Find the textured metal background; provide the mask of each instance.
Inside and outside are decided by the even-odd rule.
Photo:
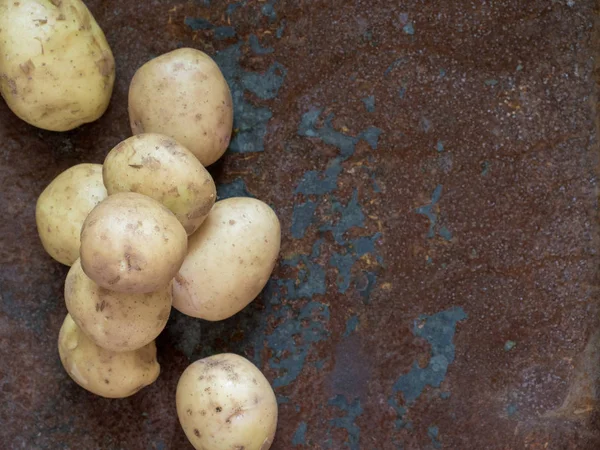
[[[274,449],[600,449],[596,395],[598,363],[598,266],[596,90],[593,59],[597,49],[595,1],[587,0],[441,0],[419,1],[360,0],[178,1],[89,0],[88,5],[107,35],[117,60],[117,80],[110,109],[101,120],[68,133],[51,133],[28,127],[0,104],[0,296],[0,448],[14,449],[191,449],[177,421],[174,402],[177,379],[189,362],[215,352],[234,351],[252,359],[273,383],[280,405],[280,421]],[[36,197],[57,173],[79,162],[101,162],[111,148],[130,134],[126,109],[127,88],[134,72],[144,61],[180,46],[194,46],[216,57],[235,96],[236,136],[226,157],[211,168],[223,196],[253,195],[273,205],[283,224],[282,258],[265,293],[243,312],[222,323],[210,324],[175,313],[158,342],[162,374],[155,384],[127,400],[102,400],[77,387],[60,367],[55,341],[65,313],[62,291],[66,269],[45,255],[36,233],[34,215]]]

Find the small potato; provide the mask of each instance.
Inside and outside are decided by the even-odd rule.
[[[2,0],[0,6],[0,91],[12,111],[23,120],[37,127],[54,131],[66,131],[99,118],[106,110],[111,97],[115,76],[115,67],[113,55],[104,34],[82,0],[22,0],[14,1]]]
[[[178,271],[186,255],[187,243],[187,234],[173,213],[160,203],[146,196],[135,193],[118,193],[108,197],[94,208],[84,222],[81,234],[81,266],[86,275],[100,286],[113,291],[131,293],[143,293],[156,291],[167,286]]]
[[[160,202],[171,210],[184,227],[188,235],[193,233],[205,219],[216,199],[216,188],[211,176],[194,155],[172,138],[163,135],[147,133],[134,136],[125,140],[112,149],[104,161],[103,172],[103,179],[109,195],[120,192],[137,192],[148,196]]]
[[[203,166],[207,166],[218,160],[227,149],[231,136],[233,120],[233,105],[229,87],[218,66],[207,54],[193,48],[181,48],[162,55],[144,64],[135,74],[131,82],[129,92],[129,116],[133,134],[148,133],[159,133],[172,137],[189,150],[199,159]]]
[[[187,256],[174,281],[173,288],[173,306],[184,314],[212,321],[224,320],[240,311],[256,298],[267,282],[276,262],[279,253],[281,236],[279,219],[267,204],[252,198],[238,197],[216,202],[204,223],[189,239]]]
[[[159,335],[166,325],[170,313],[172,301],[172,289],[171,284],[157,291],[151,293],[137,294],[121,293],[105,289],[99,286],[86,276],[78,259],[70,269],[66,279],[64,292],[67,309],[73,319],[86,335],[97,345],[108,350],[117,352],[137,350],[151,342]]]
[[[79,256],[81,228],[86,217],[95,206],[108,196],[102,180],[102,166],[98,164],[79,164],[68,169],[56,177],[46,188],[39,197],[36,206],[36,221],[38,232],[44,248],[52,258],[63,264],[70,266]]]
[[[160,373],[160,367],[156,359],[156,347],[154,342],[134,351],[116,353],[102,348],[93,343],[81,330],[72,319],[68,313],[59,332],[58,347],[61,363],[71,378],[79,385],[85,389],[97,395],[108,398],[122,398],[130,396],[154,382]]]
[[[259,369],[246,359],[234,354],[219,354],[195,362],[186,369],[178,382],[176,394],[176,406],[180,423],[186,435],[195,449],[226,450],[238,449],[251,450],[266,450],[270,448],[276,431],[278,414],[277,402],[271,386]]]

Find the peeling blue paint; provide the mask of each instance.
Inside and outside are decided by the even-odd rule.
[[[356,398],[352,403],[349,403],[345,396],[338,395],[330,400],[329,399],[328,404],[336,407],[345,412],[346,416],[342,417],[338,417],[330,420],[330,428],[337,428],[346,430],[348,435],[345,447],[349,448],[352,450],[360,450],[360,428],[356,423],[356,419],[362,414],[363,410],[360,404],[360,399]]]
[[[370,96],[363,98],[362,101],[365,106],[366,110],[371,113],[375,111],[375,97],[374,95],[370,95]]]
[[[405,420],[407,413],[407,409],[399,404],[394,396],[388,398],[388,404],[393,408],[396,413],[395,425],[396,429],[409,428],[410,422]]]
[[[319,239],[313,245],[312,251],[311,255],[296,255],[283,261],[283,265],[294,267],[303,267],[307,270],[298,274],[298,279],[286,279],[280,280],[280,284],[287,288],[287,298],[291,299],[312,298],[313,295],[323,295],[326,291],[326,278],[325,269],[315,261],[320,255],[320,248],[323,243],[323,239]]]
[[[235,178],[232,182],[228,183],[223,183],[217,186],[217,198],[220,200],[233,197],[249,197],[256,198],[248,190],[244,180],[240,178]]]
[[[399,67],[409,60],[405,57],[401,57],[393,61],[387,68],[384,73],[384,76],[388,77],[390,73],[395,69]]]
[[[307,426],[306,422],[301,422],[298,426],[293,436],[292,441],[292,445],[294,446],[305,445],[306,443],[306,438]]]
[[[517,413],[518,409],[517,405],[513,404],[509,404],[507,407],[507,413],[508,417],[512,417]]]
[[[260,152],[264,150],[264,141],[267,125],[272,116],[271,110],[266,107],[253,105],[245,96],[245,91],[249,91],[261,99],[266,100],[274,98],[277,94],[283,83],[286,73],[285,67],[276,62],[271,65],[265,73],[247,72],[240,66],[241,50],[242,46],[247,45],[245,41],[240,41],[215,54],[215,59],[227,81],[231,91],[234,107],[234,135],[229,147],[229,151],[236,153],[255,152]]]
[[[372,236],[366,236],[346,241],[346,253],[342,253],[334,252],[329,261],[329,265],[337,269],[338,273],[337,285],[339,293],[345,293],[350,286],[352,266],[363,256],[367,254],[374,254],[379,264],[383,264],[383,260],[376,250],[375,244],[381,236],[380,232]],[[372,289],[376,278],[372,273],[371,276],[367,275],[368,279],[367,289]]]
[[[485,82],[484,82],[486,86],[496,86],[498,84],[498,80],[492,79],[487,79],[489,80],[485,80]]]
[[[205,30],[209,30],[214,28],[213,24],[209,21],[203,18],[184,17],[184,24],[190,28],[194,31]]]
[[[415,28],[413,23],[411,22],[410,22],[405,25],[404,25],[403,29],[404,33],[405,33],[409,35],[414,35],[415,33]]]
[[[407,405],[411,405],[419,398],[426,386],[439,387],[445,378],[449,365],[454,361],[455,351],[453,341],[457,323],[468,318],[462,307],[456,307],[440,312],[430,316],[423,315],[415,323],[413,330],[415,336],[423,338],[431,345],[431,355],[428,365],[421,369],[416,361],[409,373],[400,376],[394,385],[393,392],[401,392]]]
[[[445,227],[441,227],[438,232],[438,233],[444,240],[449,241],[451,240],[453,236],[452,232]]]
[[[258,55],[264,55],[269,54],[274,52],[274,49],[271,47],[262,47],[259,41],[257,36],[255,34],[251,34],[249,38],[249,44],[253,52]]]
[[[277,18],[277,14],[275,10],[273,5],[275,2],[275,0],[271,0],[271,2],[266,4],[262,6],[261,11],[262,14],[269,19],[270,22],[274,22]]]
[[[239,8],[246,5],[247,1],[248,0],[244,0],[240,2],[235,2],[228,5],[226,11],[226,15],[229,17]]]
[[[504,346],[504,350],[507,352],[511,350],[516,346],[516,342],[510,340],[506,341],[506,342]]]
[[[300,239],[304,237],[306,231],[313,221],[313,217],[319,203],[308,200],[304,203],[298,204],[294,204],[294,207],[292,215],[291,233],[293,238]]]
[[[439,71],[439,75],[441,78],[445,77],[446,74],[446,70],[442,68]]]
[[[371,293],[376,284],[377,280],[377,276],[375,273],[367,271],[362,271],[359,276],[355,283],[357,290],[363,299],[364,304],[370,304],[370,299]]]
[[[444,151],[444,146],[443,141],[439,140],[436,145],[436,147],[437,151],[441,153],[442,152]]]
[[[322,173],[317,171],[307,171],[298,185],[295,191],[297,193],[301,193],[305,195],[321,195],[332,192],[337,189],[338,176],[342,173],[341,158],[335,158]]]
[[[345,293],[350,286],[351,270],[356,260],[353,254],[348,253],[346,254],[333,253],[329,261],[329,265],[332,267],[337,268],[338,271],[338,275],[336,283],[338,287],[338,291],[341,293]]]
[[[236,31],[234,27],[230,26],[220,26],[214,28],[214,35],[215,39],[219,40],[223,40],[232,38],[236,36]]]
[[[344,333],[344,337],[348,337],[348,336],[356,331],[358,327],[359,323],[359,319],[358,315],[353,315],[347,320],[346,325],[346,329]]]
[[[287,25],[287,21],[284,19],[283,18],[280,24],[280,25],[276,31],[276,37],[277,39],[281,39]]]
[[[358,190],[354,189],[352,197],[349,201],[346,206],[335,200],[332,201],[332,209],[334,213],[340,213],[340,218],[337,223],[329,222],[320,227],[320,231],[332,231],[335,241],[339,244],[343,244],[344,240],[343,235],[349,230],[354,227],[364,227],[364,223],[365,217],[361,207],[358,202]]]
[[[402,99],[404,99],[407,91],[406,87],[401,87],[399,90],[399,97]]]
[[[446,399],[450,398],[451,394],[450,392],[441,392],[440,394],[440,398],[442,399]]]
[[[442,444],[439,440],[439,428],[436,426],[432,426],[428,428],[428,432],[427,433],[432,442],[432,444],[435,449],[439,449],[442,448]]]
[[[431,130],[432,126],[432,124],[430,120],[428,118],[424,117],[421,120],[421,126],[423,130],[427,133]]]
[[[486,176],[489,174],[490,169],[491,165],[492,164],[487,161],[485,161],[481,164],[482,172],[481,170],[481,175],[485,177]]]

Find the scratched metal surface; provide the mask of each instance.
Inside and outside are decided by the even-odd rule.
[[[234,351],[254,360],[272,382],[280,404],[280,421],[274,449],[600,449],[596,408],[598,300],[597,150],[594,67],[595,29],[594,1],[507,0],[500,2],[443,0],[419,1],[273,0],[258,2],[89,0],[89,6],[106,33],[117,59],[117,81],[110,110],[99,122],[59,135],[26,126],[0,105],[0,205],[4,218],[0,223],[0,443],[6,449],[190,449],[176,418],[174,398],[178,376],[191,361],[215,352]],[[283,224],[282,258],[265,293],[242,313],[222,323],[210,324],[174,313],[158,344],[162,374],[155,384],[131,398],[119,401],[96,398],[74,385],[61,368],[54,342],[65,313],[62,291],[66,269],[44,254],[35,230],[34,207],[37,196],[56,174],[79,161],[101,162],[110,148],[129,135],[126,107],[127,86],[136,68],[152,57],[180,46],[193,46],[214,55],[228,79],[235,97],[236,133],[229,154],[210,169],[220,185],[220,196],[253,195],[273,205]]]

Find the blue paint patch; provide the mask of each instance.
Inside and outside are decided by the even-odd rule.
[[[508,417],[512,417],[518,412],[518,408],[517,405],[513,404],[509,404],[507,407],[507,413]]]
[[[399,97],[402,99],[404,99],[406,94],[407,89],[405,87],[401,87],[399,90]]]
[[[256,106],[246,99],[245,90],[249,91],[264,100],[272,99],[276,96],[283,83],[286,73],[285,67],[276,62],[264,73],[248,72],[240,67],[241,47],[246,44],[243,40],[217,53],[214,58],[223,73],[230,87],[234,108],[234,134],[228,150],[235,153],[258,152],[264,151],[264,141],[267,125],[272,116],[271,110],[266,107]]]
[[[408,59],[404,57],[402,57],[393,61],[386,69],[384,73],[385,78],[386,77],[394,70],[404,64],[404,63],[408,61]]]
[[[262,14],[269,19],[270,22],[274,22],[277,18],[277,14],[275,10],[273,5],[274,1],[270,2],[272,3],[266,3],[266,4],[262,6],[261,11]]]
[[[338,274],[336,283],[338,287],[338,292],[345,293],[350,286],[351,270],[356,260],[354,256],[349,253],[345,254],[333,253],[329,261],[329,265],[337,269],[338,270]]]
[[[357,315],[353,315],[347,320],[346,325],[346,329],[343,336],[346,337],[353,333],[357,330],[359,323],[359,318]]]
[[[371,174],[371,175],[373,190],[376,193],[380,193],[382,192],[381,188],[377,182],[376,177],[375,179],[375,174]]]
[[[249,38],[249,44],[253,52],[258,55],[264,55],[269,54],[274,52],[274,49],[270,47],[262,47],[259,41],[257,36],[255,34],[251,34]]]
[[[485,82],[484,82],[486,86],[496,86],[498,84],[498,80],[492,79],[487,79],[489,80],[485,80]]]
[[[320,248],[323,243],[323,239],[318,239],[313,246],[311,255],[296,255],[288,259],[283,260],[283,264],[290,267],[303,268],[299,273],[297,279],[288,279],[280,280],[280,285],[287,288],[287,298],[292,299],[311,298],[315,295],[324,295],[326,291],[326,278],[325,269],[315,261],[320,255]]]
[[[439,140],[436,145],[436,150],[441,153],[442,152],[444,151],[444,146],[443,141]]]
[[[492,164],[487,161],[484,161],[481,165],[482,170],[481,171],[481,175],[485,177],[486,176],[489,174],[490,169],[491,165]]]
[[[330,429],[337,428],[346,430],[348,437],[347,441],[344,445],[352,450],[359,450],[360,446],[359,442],[360,438],[360,428],[356,423],[356,419],[362,414],[363,410],[360,404],[360,399],[356,398],[352,403],[348,402],[345,396],[337,395],[337,396],[329,400],[328,404],[337,407],[346,413],[347,416],[335,418],[330,420]]]
[[[408,412],[406,408],[400,405],[394,397],[390,397],[388,400],[388,404],[393,408],[396,413],[397,418],[395,420],[395,427],[398,429],[409,428],[410,422],[406,421],[405,419]]]
[[[410,35],[414,35],[415,33],[415,28],[413,23],[411,22],[410,22],[405,25],[404,25],[403,29],[404,33]]]
[[[507,342],[506,340],[504,347],[504,351],[508,352],[509,351],[513,349],[516,345],[516,342],[509,340]]]
[[[241,7],[246,5],[247,1],[248,0],[244,0],[240,2],[236,2],[228,5],[226,11],[226,15],[230,17],[237,9]]]
[[[346,242],[346,253],[333,253],[329,261],[329,265],[338,270],[337,286],[340,293],[345,293],[350,286],[351,275],[351,271],[355,263],[363,256],[367,254],[374,254],[379,264],[383,264],[383,260],[376,250],[375,245],[376,241],[381,237],[381,233],[377,233],[370,237],[360,237]],[[366,287],[366,295],[370,294],[376,280],[374,273],[367,276],[368,283]]]
[[[370,113],[375,111],[375,97],[374,95],[370,95],[370,96],[363,98],[362,101],[364,104],[367,111],[367,112],[371,112]]]
[[[453,236],[452,232],[445,227],[441,227],[438,232],[438,233],[444,240],[449,241],[451,240]]]
[[[348,231],[354,227],[362,228],[364,225],[365,217],[361,207],[358,202],[358,191],[355,187],[352,197],[345,207],[338,200],[333,200],[331,204],[333,212],[340,214],[340,218],[336,223],[330,222],[320,227],[320,231],[332,231],[335,241],[339,244],[343,244],[344,240],[343,236]]]
[[[184,24],[190,28],[194,31],[205,30],[209,30],[213,29],[213,24],[207,20],[203,18],[184,17]]]
[[[284,19],[283,19],[280,24],[275,34],[277,39],[281,39],[287,25],[287,21]]]
[[[455,351],[453,340],[457,323],[468,318],[462,307],[456,307],[428,316],[423,314],[415,324],[413,330],[415,336],[423,338],[431,345],[431,356],[427,367],[421,369],[416,361],[410,372],[400,377],[393,386],[394,393],[402,392],[405,402],[409,405],[414,403],[422,393],[426,386],[439,387],[445,378],[449,365],[454,361]]]
[[[314,365],[318,370],[322,370],[327,360],[325,359],[321,359],[323,360],[319,360],[315,361]]]
[[[295,192],[304,194],[305,195],[321,195],[332,192],[337,188],[337,180],[342,170],[340,158],[336,158],[331,162],[323,173],[316,171],[307,171],[298,185]]]
[[[230,26],[220,26],[214,28],[214,35],[215,39],[219,40],[223,40],[232,38],[236,36],[236,31],[234,27]]]
[[[451,394],[450,392],[441,392],[440,394],[440,398],[442,399],[446,399],[450,398]]]
[[[518,64],[516,68],[516,71],[522,71],[523,69],[523,65],[519,64]]]
[[[293,209],[291,231],[292,237],[296,239],[300,239],[304,237],[306,231],[313,221],[314,214],[319,203],[308,200],[304,203],[300,204],[295,204]]]
[[[439,70],[439,75],[441,78],[445,77],[446,73],[446,70],[442,68],[442,69]]]
[[[421,126],[423,130],[427,133],[431,130],[432,126],[432,124],[430,120],[424,117],[421,120]]]
[[[439,449],[442,448],[442,444],[439,440],[439,428],[436,426],[432,426],[428,428],[428,432],[427,433],[432,442],[432,444],[435,449]]]
[[[307,426],[306,422],[301,422],[297,428],[293,436],[292,441],[292,445],[294,446],[305,445],[306,443],[306,438]]]
[[[364,304],[370,304],[370,297],[373,290],[376,284],[377,280],[377,276],[375,273],[367,271],[362,271],[359,276],[359,277],[355,283],[357,290],[363,299]]]
[[[233,197],[249,197],[256,198],[248,190],[244,180],[240,178],[236,178],[236,179],[229,183],[224,183],[217,186],[217,198],[221,200]]]
[[[427,234],[427,238],[434,238],[436,231],[436,226],[438,218],[438,214],[436,210],[435,206],[439,201],[441,197],[443,186],[438,184],[432,194],[432,198],[430,204],[426,205],[416,208],[415,213],[423,215],[429,219],[430,223],[429,230]]]

